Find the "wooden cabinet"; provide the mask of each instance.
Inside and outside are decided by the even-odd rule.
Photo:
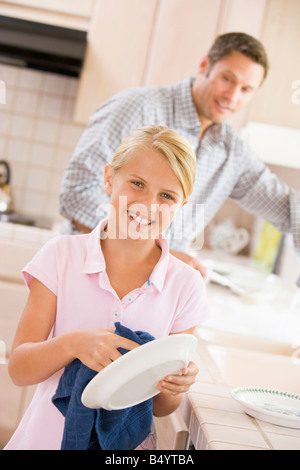
[[[13,384],[9,376],[7,364],[0,364],[0,371],[1,396],[0,409],[0,450],[4,447],[17,427],[32,398],[37,386],[23,387],[18,387]]]
[[[87,51],[79,86],[75,112],[75,121],[85,124],[93,111],[104,101],[109,97],[122,89],[142,84],[145,66],[158,0],[98,0],[96,9],[89,33]]]
[[[99,105],[120,90],[134,86],[171,84],[192,75],[196,75],[200,61],[207,52],[216,36],[224,32],[241,30],[257,35],[260,27],[265,4],[265,0],[212,0],[208,2],[204,0],[98,0],[88,37],[88,49],[80,81],[74,116],[76,122],[86,124],[90,116]],[[241,120],[240,115],[235,120]]]
[[[40,247],[40,244],[23,243],[12,240],[8,240],[0,238],[0,250],[1,254],[0,267],[0,295],[1,303],[0,326],[0,391],[1,395],[0,404],[0,449],[5,445],[16,428],[26,409],[32,397],[36,387],[18,387],[13,384],[9,376],[7,364],[13,340],[19,321],[20,317],[25,306],[28,295],[28,290],[22,279],[21,270],[28,261],[30,260]]]
[[[211,0],[208,2],[205,0],[163,0],[158,6],[148,55],[145,70],[143,85],[165,85],[174,83],[187,77],[196,75],[200,59],[204,56],[214,40],[216,34],[221,0]]]
[[[15,430],[27,407],[33,395],[36,388],[35,386],[29,387],[18,387],[14,385],[8,373],[8,366],[7,364],[11,347],[17,326],[28,296],[28,290],[24,285],[14,282],[0,281],[1,314],[0,317],[0,388],[1,392],[0,409],[0,449],[7,443],[12,434]]]
[[[267,50],[270,62],[270,72],[265,82],[252,101],[248,118],[251,121],[266,123],[278,126],[284,126],[296,129],[300,129],[300,62],[299,58],[300,52],[300,0],[267,0],[266,5],[262,28],[261,39]]]
[[[201,58],[207,51],[216,34],[220,6],[221,0],[160,0],[99,0],[89,35],[86,59],[81,77],[74,118],[78,123],[86,123],[94,110],[103,102],[120,90],[134,86],[170,84],[197,73],[197,68]]]

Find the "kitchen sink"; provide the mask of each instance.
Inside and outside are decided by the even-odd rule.
[[[244,350],[250,350],[259,352],[263,352],[271,354],[278,354],[291,357],[296,350],[290,344],[264,338],[254,336],[215,329],[214,328],[198,327],[196,330],[196,335],[201,342],[215,344],[226,347],[232,347]]]
[[[13,211],[8,211],[10,212],[0,212],[0,222],[5,222],[18,224],[31,226],[35,225],[35,220],[30,217],[23,215]]]
[[[295,356],[289,356],[278,354],[261,352],[245,349],[208,344],[206,348],[206,361],[211,370],[229,386],[232,387],[250,387],[274,389],[294,393],[300,394],[300,359]]]

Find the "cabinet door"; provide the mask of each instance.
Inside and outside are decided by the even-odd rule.
[[[267,0],[265,14],[262,29],[261,39],[266,48],[270,62],[270,71],[266,81],[258,91],[251,104],[249,118],[250,121],[254,121],[300,129],[300,62],[299,58],[300,50],[300,0]],[[293,84],[298,86],[298,90],[293,88]]]
[[[0,449],[7,443],[7,441],[16,428],[18,424],[20,418],[19,413],[20,406],[22,401],[23,388],[15,386],[12,382],[9,376],[8,372],[8,368],[7,364],[1,364],[0,367],[1,401],[0,402]]]
[[[28,296],[28,289],[23,285],[15,283],[0,281],[0,294],[1,304],[0,327],[0,339],[2,348],[5,355],[9,355],[14,337],[16,332],[20,317],[25,306]]]
[[[92,113],[101,103],[120,90],[142,84],[145,65],[158,0],[98,0],[97,5],[88,38],[88,46],[80,83],[74,118],[78,122],[86,123]]]
[[[144,82],[145,85],[152,84],[165,85],[174,83],[187,77],[196,74],[201,59],[207,52],[216,37],[221,0],[175,0],[162,0],[159,5],[156,17],[156,21],[152,36]]]
[[[199,62],[206,53],[217,33],[220,10],[221,0],[150,0],[99,0],[90,32],[87,54],[80,82],[74,117],[77,122],[86,123],[92,113],[101,103],[120,90],[134,86],[157,84],[171,84],[188,76],[196,74]]]

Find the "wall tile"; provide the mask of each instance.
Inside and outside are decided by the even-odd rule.
[[[24,213],[28,214],[32,214],[34,216],[39,216],[43,214],[44,210],[44,206],[46,199],[46,193],[44,192],[36,192],[29,190],[31,189],[26,189],[26,191],[24,191],[24,200],[23,207]]]
[[[72,118],[78,85],[78,79],[27,69],[22,69],[10,66],[0,65],[0,79],[6,83],[6,104],[0,106],[0,149],[2,158],[7,159],[11,166],[12,172],[12,192],[15,211],[39,217],[45,216],[53,220],[54,225],[62,222],[58,207],[58,198],[63,172],[71,157],[78,140],[84,127],[73,123]]]
[[[39,95],[36,93],[32,91],[24,90],[19,90],[14,94],[16,95],[15,104],[14,108],[17,113],[24,113],[30,115],[35,115],[37,112],[39,101]]]
[[[67,79],[66,77],[55,74],[54,74],[49,73],[45,74],[45,80],[43,90],[48,93],[63,95],[65,94],[65,92],[67,85]]]
[[[63,171],[71,158],[73,151],[73,147],[68,148],[58,147],[55,152],[54,161],[54,168],[58,170]]]
[[[0,65],[0,79],[4,81],[6,85],[7,86],[16,87],[18,84],[20,77],[20,69],[16,67],[8,66],[1,64]]]
[[[3,110],[7,111],[11,111],[15,109],[16,97],[16,93],[15,89],[13,89],[7,86],[6,88],[5,99],[5,105],[1,105],[3,106]]]
[[[62,114],[62,99],[59,97],[48,95],[43,95],[41,99],[40,115],[44,117],[55,118],[53,119],[61,118]]]
[[[30,141],[25,140],[21,139],[10,139],[8,142],[7,149],[7,153],[6,158],[11,161],[14,162],[27,162],[29,158],[29,153],[31,144]]]
[[[33,143],[30,154],[30,162],[35,165],[43,167],[51,167],[53,164],[54,157],[55,153],[55,149],[51,146],[46,144],[40,143]]]
[[[23,161],[14,161],[10,163],[11,173],[11,189],[13,193],[16,188],[23,188],[25,184],[27,172],[28,170],[28,166],[26,161],[22,162]]]
[[[20,69],[19,86],[19,88],[24,89],[34,90],[36,92],[40,91],[43,89],[43,85],[45,80],[45,74],[41,72],[29,69]]]
[[[58,139],[59,144],[63,146],[71,147],[75,147],[82,133],[82,127],[67,123],[65,123],[60,127],[60,131]]]
[[[58,122],[54,121],[40,119],[37,123],[34,134],[34,138],[38,141],[46,143],[52,143],[56,141],[58,131],[59,127]]]
[[[36,125],[34,118],[28,116],[20,115],[13,115],[12,120],[11,128],[10,132],[13,137],[22,137],[29,140],[32,139],[33,134],[35,127],[35,123]]]
[[[8,134],[10,129],[12,120],[12,116],[4,108],[0,108],[0,134]]]
[[[31,167],[28,171],[26,184],[27,188],[38,191],[43,191],[47,190],[48,186],[48,180],[50,177],[49,172],[42,169]]]

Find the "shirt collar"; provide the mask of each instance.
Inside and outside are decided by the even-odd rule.
[[[87,252],[85,261],[83,269],[83,272],[88,274],[97,273],[105,271],[105,260],[102,251],[100,242],[101,234],[105,227],[107,223],[107,219],[103,219],[89,235],[87,246]]]
[[[102,251],[100,242],[101,234],[107,223],[107,219],[103,219],[88,236],[87,249],[87,253],[83,268],[83,273],[90,274],[105,272],[105,260]],[[165,279],[168,267],[169,259],[169,245],[167,239],[164,235],[160,234],[157,238],[157,243],[162,252],[159,261],[155,266],[150,276],[150,285],[155,286],[161,293]]]
[[[161,292],[163,287],[168,268],[170,255],[169,250],[169,245],[167,239],[164,235],[160,234],[156,240],[158,245],[161,249],[162,253],[158,262],[155,266],[150,276],[150,284],[153,285]]]
[[[200,123],[195,105],[192,96],[192,85],[194,78],[190,77],[180,82],[177,86],[175,97],[175,122],[182,127],[187,129],[191,129],[199,135],[200,135]]]

